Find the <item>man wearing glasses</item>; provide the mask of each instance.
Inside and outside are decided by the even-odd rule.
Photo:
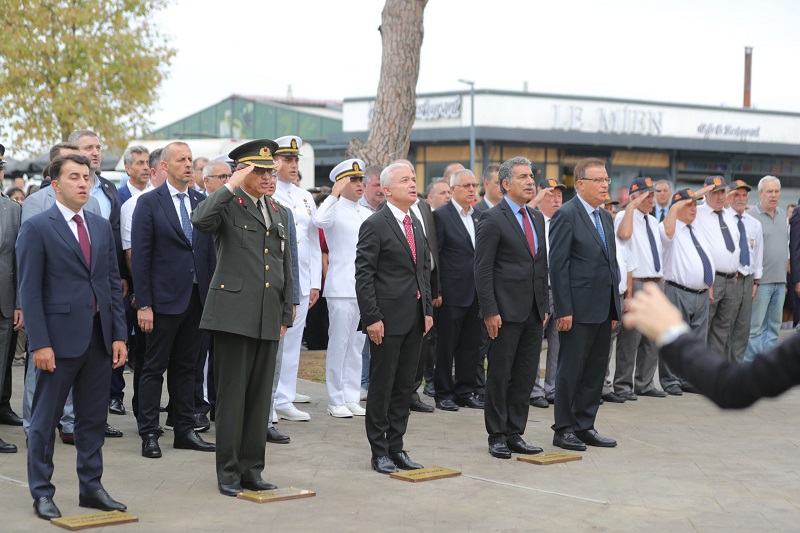
[[[616,441],[599,435],[594,427],[607,366],[612,324],[621,318],[620,300],[617,293],[619,277],[616,255],[613,220],[603,206],[609,187],[609,181],[604,162],[598,159],[589,158],[579,161],[574,170],[576,196],[561,207],[553,216],[550,228],[549,270],[557,329],[561,332],[555,388],[554,445],[569,450],[586,450],[586,446],[616,447]]]
[[[230,167],[228,163],[221,161],[214,161],[207,164],[203,169],[203,182],[205,187],[206,195],[210,195],[226,183],[232,175]]]
[[[439,267],[448,274],[441,278],[442,304],[438,311],[437,324],[438,336],[434,382],[436,407],[446,411],[457,411],[459,406],[480,409],[484,409],[484,402],[476,397],[477,376],[475,369],[481,354],[481,330],[483,326],[480,319],[474,277],[475,233],[479,214],[472,207],[475,197],[477,181],[472,171],[465,169],[454,171],[449,182],[453,192],[452,201],[433,211],[434,224],[439,252]],[[451,372],[455,361],[455,382]]]

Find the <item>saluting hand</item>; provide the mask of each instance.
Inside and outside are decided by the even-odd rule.
[[[248,175],[253,171],[254,167],[249,165],[237,170],[236,170],[228,181],[228,182],[234,190],[239,187],[246,177]]]

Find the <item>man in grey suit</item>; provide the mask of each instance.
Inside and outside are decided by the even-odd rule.
[[[242,144],[228,155],[237,162],[237,170],[226,184],[213,193],[192,212],[192,223],[196,229],[214,235],[217,263],[199,327],[214,332],[214,380],[217,388],[216,413],[216,466],[219,490],[223,495],[235,496],[244,490],[269,490],[277,487],[262,479],[267,438],[267,421],[272,403],[271,393],[279,341],[293,321],[293,283],[288,213],[284,208],[265,195],[275,182],[273,153],[279,146],[273,141],[264,139]]]
[[[33,216],[49,209],[55,204],[56,198],[55,190],[50,185],[27,197],[21,211],[21,223],[24,223]],[[25,375],[23,397],[23,428],[27,436],[31,416],[31,405],[36,382],[36,374],[33,364],[33,359],[29,353],[27,359],[27,368]],[[65,403],[63,415],[59,423],[59,432],[61,440],[66,444],[74,444],[74,416],[71,393]],[[60,143],[50,150],[50,160],[70,154],[80,154],[78,146],[71,143]],[[100,215],[100,206],[96,199],[90,196],[87,202],[84,206],[84,210]],[[49,182],[50,176],[45,175],[45,180]],[[49,166],[44,173],[49,174]]]
[[[6,370],[10,364],[10,343],[14,332],[23,326],[23,319],[19,304],[16,275],[16,263],[15,246],[20,224],[20,206],[14,201],[4,197],[0,197],[0,398],[2,396],[5,379]],[[14,453],[18,450],[15,445],[7,443],[0,439],[0,453]],[[2,145],[0,145],[0,168],[2,165]]]

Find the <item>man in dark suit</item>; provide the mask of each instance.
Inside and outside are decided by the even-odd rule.
[[[613,223],[611,216],[602,206],[607,194],[609,181],[604,162],[590,158],[579,161],[574,170],[576,197],[563,204],[552,218],[549,237],[551,245],[549,260],[551,285],[558,330],[561,334],[555,390],[554,445],[568,450],[585,450],[587,445],[606,447],[616,446],[616,441],[599,435],[594,427],[608,360],[612,323],[621,318],[620,300],[618,296],[619,273],[617,268]]]
[[[174,422],[174,448],[214,452],[214,445],[203,440],[194,429],[194,374],[200,351],[201,336],[198,328],[215,263],[212,239],[208,234],[193,230],[188,214],[205,198],[192,188],[192,155],[189,146],[181,142],[173,142],[164,147],[159,165],[168,172],[167,181],[153,191],[139,196],[133,218],[131,244],[131,260],[136,293],[137,321],[147,336],[143,367],[139,381],[138,402],[138,427],[142,442],[142,456],[150,458],[162,457],[158,442],[159,410],[164,372],[169,370],[171,417]]]
[[[274,153],[279,147],[273,140],[261,139],[240,145],[228,155],[237,162],[237,170],[228,182],[210,195],[193,214],[193,222],[199,230],[213,234],[218,260],[201,323],[202,328],[213,332],[214,352],[214,381],[217,387],[216,410],[217,440],[216,467],[219,491],[224,495],[235,496],[244,490],[268,490],[276,487],[262,479],[266,443],[268,438],[267,421],[270,415],[277,354],[279,341],[293,322],[293,306],[295,301],[293,271],[289,212],[266,194],[274,191],[276,183]]]
[[[509,459],[512,452],[527,454],[541,453],[542,449],[527,444],[522,438],[526,427],[530,395],[538,368],[543,332],[543,323],[547,318],[547,288],[548,270],[544,223],[543,216],[525,205],[534,197],[535,185],[530,161],[523,157],[514,157],[504,162],[499,168],[499,178],[504,200],[482,214],[477,229],[475,255],[475,280],[482,317],[491,340],[485,402],[485,423],[488,434],[489,452],[493,457]]]
[[[478,215],[472,207],[477,186],[476,179],[471,170],[456,170],[451,176],[450,186],[453,192],[452,201],[433,211],[434,222],[439,250],[439,264],[446,275],[442,277],[442,304],[436,316],[436,326],[438,339],[435,378],[435,396],[437,408],[448,411],[457,411],[459,406],[482,409],[485,403],[476,397],[476,366],[481,355],[481,330],[484,329],[479,315],[477,294],[475,288],[474,270],[476,223]],[[452,370],[454,362],[456,378],[453,382]]]
[[[499,165],[491,165],[485,168],[483,175],[483,189],[484,191],[483,198],[472,207],[480,214],[489,209],[501,201],[503,197],[502,192],[500,188],[498,175],[499,169]]]
[[[82,209],[89,196],[89,161],[78,154],[54,160],[51,166],[52,185],[57,195],[57,203],[48,210],[33,217],[22,227],[17,243],[18,270],[20,274],[20,299],[25,316],[29,317],[28,338],[38,377],[33,399],[28,452],[28,480],[36,514],[44,520],[59,517],[60,513],[52,498],[56,489],[51,482],[53,471],[54,430],[69,390],[73,389],[78,474],[80,489],[79,505],[109,511],[127,509],[124,505],[113,500],[101,485],[102,455],[111,369],[123,366],[127,355],[125,321],[114,239],[109,222]]]
[[[411,206],[417,199],[416,181],[411,170],[405,163],[388,165],[381,174],[381,182],[387,202],[385,206],[365,221],[360,227],[356,258],[356,293],[362,320],[370,341],[370,386],[368,391],[365,423],[372,454],[371,466],[379,473],[388,474],[401,469],[415,469],[423,467],[412,461],[403,449],[403,439],[407,426],[412,391],[423,337],[433,324],[428,262],[424,260],[429,251],[418,221],[410,215]]]

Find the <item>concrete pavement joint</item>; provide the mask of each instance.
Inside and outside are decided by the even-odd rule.
[[[509,487],[516,488],[538,492],[551,495],[559,496],[602,505],[608,505],[609,502],[602,500],[598,500],[590,498],[541,489],[520,485],[513,484],[466,474],[462,474],[462,476],[472,479]]]
[[[29,487],[28,483],[11,478],[6,477],[0,475],[0,480],[6,481],[10,483],[19,485],[25,487]]]

